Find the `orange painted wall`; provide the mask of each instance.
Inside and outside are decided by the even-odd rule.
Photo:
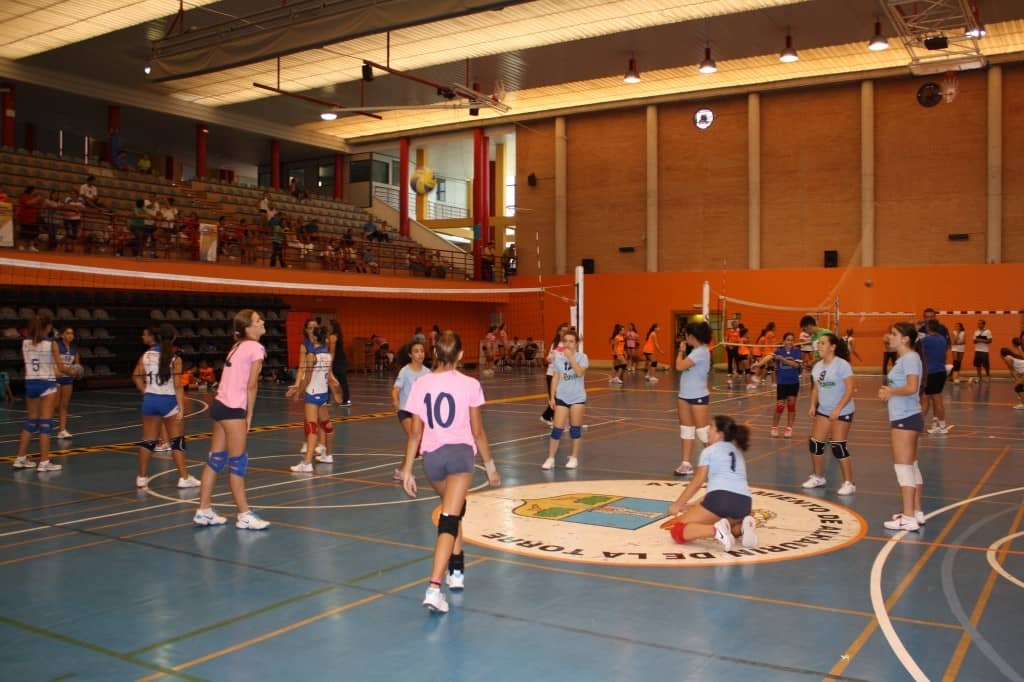
[[[1013,65],[1003,67],[1003,128],[1004,132],[1003,147],[1003,165],[1004,175],[1002,193],[1004,229],[1003,234],[1003,260],[1007,262],[1024,262],[1024,106],[1021,95],[1024,91],[1024,65]]]
[[[517,127],[516,138],[516,191],[517,213],[516,217],[517,233],[516,237],[519,260],[518,272],[520,276],[536,276],[538,272],[538,261],[542,262],[540,272],[549,273],[554,271],[554,189],[554,122],[550,120],[541,120]],[[528,185],[528,177],[532,173],[536,178],[536,186]]]

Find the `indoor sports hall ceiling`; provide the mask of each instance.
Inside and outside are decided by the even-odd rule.
[[[583,109],[719,95],[750,89],[909,73],[913,53],[904,46],[886,8],[895,5],[966,14],[975,5],[987,35],[967,46],[993,63],[1024,60],[1024,0],[642,0],[539,0],[512,2],[437,0],[425,3],[408,0],[324,0],[315,3],[274,0],[187,1],[182,22],[174,23],[178,0],[3,0],[0,4],[0,59],[105,82],[131,92],[165,97],[167,111],[184,104],[255,118],[333,136],[354,144],[440,130],[530,118]],[[373,61],[442,85],[479,83],[479,90],[490,95],[501,82],[508,113],[484,107],[474,119],[467,109],[390,109],[385,107],[446,106],[466,100],[445,100],[433,87],[376,70],[372,82],[362,82],[363,60]],[[253,82],[345,107],[384,107],[375,117],[339,111],[336,121],[319,120],[326,106],[253,87]],[[878,20],[891,48],[880,52],[866,49]],[[302,10],[338,13],[322,19],[314,30],[299,22]],[[800,61],[782,64],[778,57],[789,34]],[[706,48],[718,65],[716,74],[697,72]],[[635,58],[641,81],[630,85],[622,81],[630,59]],[[185,41],[190,52],[183,58],[163,57]],[[154,73],[148,78],[142,68],[153,62]]]

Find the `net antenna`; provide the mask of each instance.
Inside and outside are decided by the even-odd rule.
[[[956,98],[959,93],[959,79],[954,71],[947,71],[941,83],[941,90],[944,103],[952,103]]]

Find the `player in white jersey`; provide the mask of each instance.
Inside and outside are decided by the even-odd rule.
[[[52,318],[46,313],[33,316],[28,327],[28,337],[22,341],[22,349],[25,366],[25,392],[27,417],[20,434],[17,456],[13,464],[14,468],[37,468],[39,472],[59,471],[63,466],[51,462],[49,453],[50,441],[55,426],[53,418],[58,392],[56,376],[64,372],[63,365],[55,345],[50,337],[52,332]],[[32,435],[38,435],[41,458],[38,465],[27,458],[27,448]]]
[[[137,388],[143,393],[142,414],[142,439],[139,443],[136,487],[143,488],[148,485],[148,462],[155,449],[163,425],[169,438],[172,455],[179,473],[178,488],[200,487],[200,481],[188,473],[185,460],[186,442],[184,434],[184,395],[181,381],[182,365],[181,359],[174,354],[172,347],[177,333],[172,325],[164,322],[153,333],[153,344],[140,358],[133,372],[132,378]]]
[[[291,398],[305,397],[304,417],[306,442],[302,461],[289,468],[296,473],[313,473],[312,458],[318,447],[318,432],[322,431],[324,435],[324,450],[316,455],[316,460],[321,463],[329,464],[333,462],[332,450],[334,429],[328,413],[329,387],[333,359],[327,348],[327,328],[318,325],[311,333],[300,371],[301,378],[298,383],[289,388],[286,395]]]
[[[1022,351],[1022,343],[1020,338],[1012,338],[1012,348],[1002,348],[1000,352],[1003,359],[1010,371],[1014,384],[1014,391],[1018,399],[1018,403],[1013,408],[1019,410],[1024,410],[1024,351]]]

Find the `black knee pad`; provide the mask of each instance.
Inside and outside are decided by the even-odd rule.
[[[1020,394],[1020,393],[1024,393],[1024,384],[1016,384],[1014,387],[1014,392]]]
[[[826,443],[824,442],[818,441],[810,437],[808,441],[809,452],[813,455],[820,456],[824,454]]]
[[[146,440],[144,441],[140,441],[137,445],[142,448],[147,450],[151,453],[154,453],[158,441],[152,440]]]
[[[170,445],[172,450],[184,452],[186,451],[186,437],[183,435],[172,438],[170,441]]]
[[[831,442],[831,450],[835,459],[840,460],[847,458],[850,456],[846,441]]]
[[[459,533],[460,520],[459,516],[443,514],[442,512],[439,520],[438,527],[438,536],[445,533],[450,534],[453,538],[457,538]]]

